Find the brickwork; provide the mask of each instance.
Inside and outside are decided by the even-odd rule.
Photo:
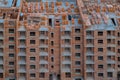
[[[111,0],[113,1],[107,0],[65,0],[67,1],[59,0],[33,0],[35,1],[30,0],[24,1],[26,0],[1,0],[0,3],[0,80],[119,80],[120,78],[120,38],[119,28],[120,24],[120,9],[119,0]]]

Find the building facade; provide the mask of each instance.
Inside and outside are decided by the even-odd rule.
[[[120,80],[120,32],[119,28],[120,24],[120,6],[119,0],[61,0],[5,0],[0,0],[0,80]]]

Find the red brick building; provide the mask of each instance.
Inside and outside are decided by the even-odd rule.
[[[119,36],[120,38],[120,32],[119,28],[120,24],[120,6],[119,0],[79,0],[25,0],[0,0],[0,80],[120,80],[120,74],[119,70],[120,66],[120,41]]]

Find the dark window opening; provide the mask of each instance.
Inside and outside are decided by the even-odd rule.
[[[35,40],[30,40],[30,44],[35,44]]]
[[[111,18],[112,21],[115,26],[116,26],[116,24],[114,18]]]
[[[49,19],[49,26],[52,26],[52,19]]]
[[[51,43],[52,47],[54,44],[54,42],[52,40]]]
[[[55,21],[58,23],[61,21],[57,20]]]
[[[3,73],[0,73],[0,78],[3,78]]]
[[[14,53],[10,53],[9,56],[10,57],[14,57]]]
[[[9,49],[14,49],[14,45],[9,45]]]
[[[118,68],[120,68],[120,65],[118,65]]]
[[[103,48],[98,48],[98,52],[103,52]]]
[[[103,68],[103,65],[98,65],[98,68]]]
[[[75,69],[76,74],[77,73],[80,73],[82,71],[79,69]]]
[[[67,72],[66,74],[65,72],[66,78],[70,78],[71,77],[71,73]]]
[[[51,67],[52,68],[54,68],[53,64]]]
[[[36,52],[36,49],[32,48],[31,50],[30,48],[30,52]]]
[[[44,78],[45,77],[45,73],[40,73],[39,76],[40,78]]]
[[[54,58],[52,57],[51,56],[51,61],[54,62]]]
[[[35,36],[35,32],[30,32],[30,36]]]
[[[120,53],[120,49],[118,49],[118,53]]]
[[[80,33],[80,29],[75,29],[76,34],[77,33]]]
[[[99,31],[98,34],[98,36],[103,36],[103,32],[101,31]]]
[[[36,77],[35,73],[31,73],[30,76],[31,77]]]
[[[103,40],[98,40],[98,43],[101,44],[103,43]]]
[[[49,76],[49,80],[53,80],[53,75],[51,73]]]
[[[9,41],[14,41],[14,37],[9,37]]]
[[[9,65],[14,65],[14,62],[9,62]]]
[[[120,37],[120,32],[118,32],[118,37]]]
[[[120,57],[118,57],[118,61],[120,61]]]
[[[117,75],[118,79],[119,80],[120,80],[120,73],[119,71]]]
[[[68,20],[71,20],[71,15],[68,15]]]
[[[80,49],[80,45],[75,45],[75,49]]]
[[[14,33],[14,29],[9,29],[9,33]]]
[[[113,73],[111,72],[109,72],[107,73],[108,77],[113,77]]]
[[[80,37],[75,37],[75,40],[80,40]]]
[[[78,79],[74,79],[77,80],[81,80],[81,78],[76,78]]]
[[[60,78],[60,74],[58,74],[57,77],[58,80],[62,80]]]
[[[98,56],[98,60],[103,60],[103,56]]]
[[[14,70],[12,69],[8,71],[10,72],[8,73],[14,73]]]
[[[52,48],[51,50],[51,54],[54,54],[54,50]]]
[[[117,44],[120,45],[120,41],[119,40]]]
[[[53,38],[54,37],[54,33],[51,33],[51,37]]]
[[[3,15],[3,20],[5,18],[6,14],[4,12]]]
[[[79,53],[75,53],[76,58],[77,57],[80,57],[81,54]]]
[[[30,60],[35,61],[35,57],[30,57]]]
[[[11,80],[16,80],[14,79],[8,79]]]
[[[82,63],[79,61],[75,61],[75,65],[80,65]]]
[[[100,77],[103,77],[103,73],[98,73],[99,78]]]
[[[35,69],[37,67],[34,65],[30,65],[30,69]]]

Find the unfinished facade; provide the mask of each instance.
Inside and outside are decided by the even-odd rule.
[[[0,0],[0,58],[0,80],[120,80],[120,29],[119,31],[120,23],[120,6],[119,0],[61,0]]]

